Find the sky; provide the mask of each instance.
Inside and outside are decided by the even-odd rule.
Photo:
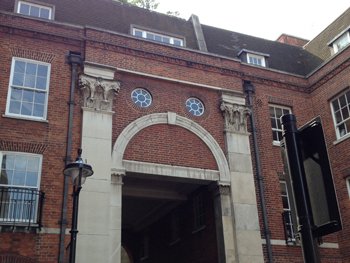
[[[164,13],[168,11],[180,11],[179,17],[188,20],[192,14],[197,15],[201,23],[212,26],[267,39],[271,40],[275,40],[283,33],[310,40],[316,36],[347,9],[350,5],[350,0],[335,0],[331,1],[325,0],[247,0],[243,1],[231,0],[210,1],[206,0],[158,0],[159,5],[156,11]]]

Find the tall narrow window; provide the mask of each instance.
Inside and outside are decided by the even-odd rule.
[[[270,118],[272,130],[273,138],[273,142],[275,145],[279,145],[279,143],[282,139],[282,129],[280,119],[281,116],[288,114],[292,113],[291,112],[290,108],[281,106],[273,105],[269,105]]]
[[[22,153],[12,152],[0,152],[1,175],[0,178],[0,198],[1,202],[0,213],[0,221],[34,222],[36,219],[39,193],[38,193],[40,184],[41,170],[42,156],[40,155]]]
[[[350,116],[349,112],[350,106],[350,91],[346,91],[348,92],[344,93],[337,98],[332,101],[331,103],[333,115],[334,124],[336,129],[337,138],[340,138],[350,133]]]
[[[294,241],[295,239],[293,227],[292,218],[292,214],[289,198],[290,198],[288,194],[287,186],[285,182],[280,182],[281,193],[283,206],[284,211],[283,215],[284,223],[286,238],[287,241]]]
[[[7,102],[6,115],[18,116],[35,119],[46,119],[46,115],[50,74],[50,64],[37,61],[19,58],[13,58],[11,72],[10,82]]]
[[[203,199],[202,194],[198,195],[194,198],[194,230],[197,230],[202,228],[205,226],[204,223],[204,214],[203,203]]]

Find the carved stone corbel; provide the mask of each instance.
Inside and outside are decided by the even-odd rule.
[[[224,127],[225,131],[229,131],[240,132],[244,133],[248,132],[247,125],[247,120],[251,112],[250,108],[244,105],[233,104],[226,102],[222,101],[220,107],[220,111],[221,109],[224,119]]]
[[[83,74],[79,75],[79,83],[80,89],[83,99],[83,106],[86,107],[100,110],[111,111],[112,109],[114,96],[118,96],[117,95],[120,89],[120,85],[119,81],[107,80],[90,76]]]

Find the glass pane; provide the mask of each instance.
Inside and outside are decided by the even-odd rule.
[[[339,107],[338,100],[334,100],[332,103],[334,111],[338,111],[339,109]]]
[[[44,113],[44,105],[40,104],[34,104],[33,115],[34,116],[39,117],[43,117]]]
[[[340,136],[344,136],[346,133],[345,127],[344,124],[340,124],[342,125],[338,125],[340,126],[338,127]]]
[[[27,160],[27,169],[26,169],[27,171],[36,172],[39,170],[39,158],[37,157],[28,157]]]
[[[12,179],[13,171],[9,170],[3,170],[1,171],[0,184],[9,185],[13,184],[12,183]]]
[[[27,15],[29,15],[29,7],[31,6],[24,4],[21,3],[20,8],[20,9],[19,13]]]
[[[276,119],[277,124],[277,128],[281,130],[282,130],[281,125],[280,119],[278,119],[280,118]]]
[[[21,112],[22,115],[31,115],[32,113],[33,103],[22,103]]]
[[[10,104],[9,111],[10,113],[19,114],[20,112],[21,103],[17,101],[12,101],[11,99]]]
[[[14,170],[13,181],[13,185],[24,186],[25,174],[25,172],[15,171]]]
[[[15,156],[11,155],[5,155],[3,156],[2,167],[0,168],[5,169],[13,169],[14,165]]]
[[[278,141],[281,141],[283,137],[282,136],[282,132],[277,132],[278,136]]]
[[[340,111],[339,111],[335,113],[336,121],[338,123],[339,123],[343,120],[342,119]]]
[[[36,88],[42,90],[46,90],[46,78],[44,78],[38,77],[36,83]]]
[[[275,117],[274,107],[273,109],[273,107],[269,107],[270,117]]]
[[[276,119],[272,118],[271,119],[271,124],[272,128],[277,128],[276,121]]]
[[[349,112],[347,107],[344,107],[342,110],[343,119],[345,120],[346,119],[349,117]]]
[[[27,63],[26,70],[26,74],[32,75],[36,75],[37,68],[37,64],[31,63]]]
[[[288,115],[290,112],[288,109],[283,109],[283,115]]]
[[[156,41],[160,41],[161,42],[162,41],[162,37],[157,35],[155,35],[155,39]]]
[[[135,30],[135,36],[142,37],[142,31]]]
[[[40,15],[41,18],[49,19],[50,10],[48,9],[41,8]]]
[[[24,80],[24,75],[22,74],[14,73],[13,80],[12,84],[18,86],[23,86]]]
[[[347,99],[347,102],[349,105],[350,101],[350,91],[345,94]]]
[[[277,135],[277,131],[272,131],[273,135],[273,139],[274,141],[278,141]]]
[[[26,75],[25,77],[25,81],[24,85],[25,87],[34,88],[35,86],[35,78],[34,76]]]
[[[15,163],[15,165],[14,169],[16,170],[20,170],[25,171],[26,169],[27,162],[27,158],[24,156],[16,156]]]
[[[33,102],[34,94],[34,92],[33,91],[25,90],[23,92],[23,101],[26,102]]]
[[[350,120],[349,120],[345,122],[347,133],[349,133],[350,129]]]
[[[280,118],[282,115],[282,109],[280,108],[275,108],[276,114],[276,118]]]
[[[35,17],[39,17],[39,7],[33,6],[31,6],[30,11],[30,15]]]
[[[285,209],[289,209],[288,197],[286,196],[282,196],[283,208]]]
[[[178,40],[174,40],[174,45],[182,46],[181,43],[182,42]]]
[[[168,43],[170,43],[170,38],[164,37],[163,38],[163,42]]]
[[[37,186],[38,173],[36,173],[28,172],[27,174],[26,181],[25,185],[28,186],[35,186],[33,187]]]
[[[346,105],[345,95],[343,95],[339,97],[340,106],[343,107]]]
[[[11,100],[17,100],[21,101],[22,97],[22,91],[21,89],[17,89],[13,88],[11,94]]]
[[[15,65],[14,72],[19,73],[24,73],[25,66],[25,62],[21,61],[15,61]]]
[[[146,38],[148,39],[152,39],[153,41],[154,37],[154,34],[146,33]]]
[[[35,92],[35,97],[34,102],[37,103],[44,104],[45,102],[45,93],[39,92]]]
[[[48,66],[42,65],[38,65],[38,69],[37,76],[44,77],[46,78],[47,76],[48,70]]]
[[[283,195],[287,195],[286,184],[284,183],[280,183],[281,193]]]

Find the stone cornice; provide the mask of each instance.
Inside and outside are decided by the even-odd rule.
[[[62,43],[72,45],[79,46],[83,46],[84,42],[84,39],[80,38],[76,38],[52,33],[42,31],[29,29],[26,28],[9,25],[1,24],[0,22],[0,32],[2,32],[8,34],[20,35],[21,36],[33,38],[42,40],[51,41],[58,43]]]

